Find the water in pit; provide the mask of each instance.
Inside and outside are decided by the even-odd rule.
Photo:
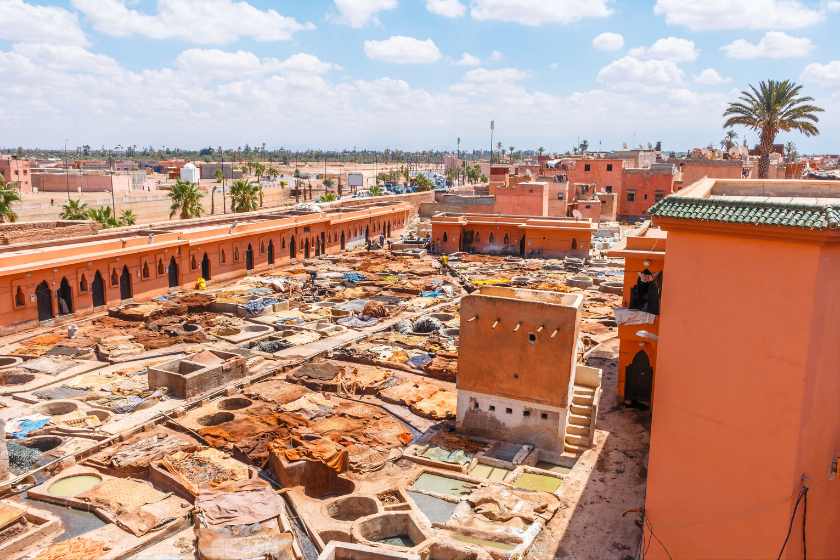
[[[411,548],[415,546],[414,542],[413,542],[409,536],[404,534],[402,535],[398,535],[378,540],[379,543],[394,546],[400,547]]]
[[[469,494],[471,490],[465,486],[464,481],[428,473],[424,473],[411,485],[415,488],[428,491],[455,496],[461,496]]]
[[[570,467],[566,467],[543,461],[536,462],[535,468],[563,474],[568,474],[572,470]]]
[[[416,505],[431,522],[444,524],[451,516],[457,504],[452,503],[438,498],[415,492],[409,492]]]
[[[29,499],[27,498],[26,503],[34,508],[45,511],[60,519],[64,532],[49,544],[59,543],[106,525],[107,524],[93,513],[62,506],[52,503]]]
[[[93,475],[76,475],[60,480],[50,486],[47,491],[49,495],[59,497],[68,497],[76,495],[89,490],[102,482],[100,477]]]
[[[515,486],[522,489],[536,491],[541,491],[553,493],[558,489],[561,483],[561,479],[547,476],[529,473],[523,473],[514,483]]]
[[[484,479],[495,482],[503,482],[504,478],[512,471],[502,468],[498,468],[483,464],[477,464],[470,472],[471,476]]]
[[[450,538],[459,541],[472,544],[476,544],[499,549],[504,550],[512,550],[516,547],[513,545],[483,540],[465,536],[459,535],[450,535]]]

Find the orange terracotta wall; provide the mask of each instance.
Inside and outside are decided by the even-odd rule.
[[[612,192],[619,193],[622,183],[622,175],[623,161],[618,159],[614,160],[591,160],[579,160],[573,163],[568,164],[569,182],[573,185],[576,183],[596,183],[598,192],[605,192],[609,186]],[[587,164],[591,170],[586,171]]]
[[[656,201],[656,191],[662,191],[662,197],[672,193],[674,188],[675,175],[665,174],[657,174],[647,170],[640,170],[640,172],[627,172],[622,175],[622,191],[619,196],[617,218],[623,222],[629,218],[648,218],[647,211]],[[630,190],[634,190],[634,201],[628,201],[628,195]]]
[[[558,228],[549,230],[534,228],[526,228],[526,241],[525,252],[538,251],[540,256],[552,258],[561,258],[566,256],[581,257],[588,257],[591,246],[591,232]]]
[[[494,212],[498,214],[520,216],[548,216],[548,201],[549,189],[547,183],[533,183],[525,182],[519,185],[508,187],[496,187],[495,192]]]
[[[663,292],[647,488],[646,509],[655,532],[673,558],[776,558],[788,531],[795,500],[779,501],[798,492],[804,473],[816,484],[808,495],[808,555],[811,559],[840,557],[840,482],[826,480],[830,460],[840,449],[840,376],[836,375],[840,364],[840,315],[840,247],[669,230]],[[801,504],[783,559],[803,557]],[[646,558],[668,558],[666,553],[654,540]]]
[[[682,167],[683,177],[683,184],[688,185],[700,179],[705,176],[709,178],[732,179],[741,179],[743,167],[740,161],[735,162],[735,165],[727,165],[731,160],[725,160],[717,162],[713,160],[707,164],[700,162],[696,163],[692,162],[688,162]]]
[[[106,190],[117,193],[130,191],[131,187],[131,175],[124,173],[111,175],[107,174],[99,175],[87,174],[80,176],[78,172],[71,171],[65,174],[37,173],[33,176],[33,187],[37,188],[39,192],[67,192],[68,184],[71,196],[77,196],[79,192],[102,192]]]

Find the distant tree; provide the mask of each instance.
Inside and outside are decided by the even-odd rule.
[[[321,201],[324,202],[332,202],[337,200],[337,194],[332,192],[325,192],[321,197]]]
[[[112,213],[110,206],[103,206],[105,207],[94,208],[88,211],[88,218],[97,222],[101,229],[106,229],[118,227],[122,225]]]
[[[480,182],[486,183],[490,181],[489,180],[488,178],[485,174],[481,174],[480,178]]]
[[[137,221],[137,217],[132,210],[123,210],[120,215],[120,222],[124,225],[130,226],[135,225]]]
[[[430,179],[426,175],[418,173],[415,178],[415,183],[418,192],[422,192],[432,190],[434,185]]]
[[[515,147],[511,145],[508,149],[508,151],[510,159],[510,163],[512,164],[514,163],[515,153]]]
[[[374,186],[369,188],[368,190],[368,194],[375,197],[376,196],[383,196],[385,193],[384,189],[380,186],[376,185]]]
[[[742,125],[750,129],[759,131],[760,143],[759,178],[766,179],[769,175],[770,156],[777,132],[795,130],[809,136],[819,135],[819,131],[815,123],[820,122],[816,114],[825,110],[809,103],[814,100],[811,96],[798,97],[803,87],[788,80],[782,81],[769,80],[760,82],[758,89],[750,85],[750,91],[742,91],[739,102],[730,103],[723,116],[728,118],[724,124],[724,128],[730,128],[736,125]]]
[[[585,153],[588,151],[589,145],[588,141],[586,140],[582,140],[579,145],[578,148],[581,153]]]
[[[661,152],[661,147],[662,143],[661,141],[657,141],[655,145],[654,150],[657,152]]]
[[[790,161],[793,153],[796,153],[796,146],[794,142],[790,141],[789,141],[785,144],[784,148],[786,155],[787,160]]]
[[[172,200],[170,218],[180,212],[180,219],[186,219],[194,217],[199,217],[204,213],[204,209],[201,203],[202,196],[198,185],[178,178],[177,179],[172,191],[168,193],[168,197]]]
[[[278,169],[273,167],[272,167],[268,169],[267,174],[272,180],[276,180],[280,173]]]
[[[81,199],[74,200],[70,199],[66,204],[62,205],[62,211],[59,218],[63,220],[83,220],[88,218],[88,205],[81,202]]]
[[[215,179],[217,183],[221,183],[223,181],[224,175],[222,168],[217,168],[215,171]]]
[[[335,181],[331,178],[328,177],[323,180],[323,184],[326,189],[335,185]]]
[[[545,148],[541,146],[540,146],[537,151],[540,156],[542,156],[545,151]]]
[[[258,207],[259,194],[262,188],[246,179],[240,179],[233,182],[229,190],[229,194],[231,199],[231,211],[237,213],[255,211]]]

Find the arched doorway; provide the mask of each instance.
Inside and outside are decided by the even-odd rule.
[[[104,286],[104,282],[100,272],[96,271],[94,278],[91,284],[92,299],[94,308],[106,305]]]
[[[345,234],[343,230],[342,230],[340,238],[340,247],[343,252],[345,249]]]
[[[173,256],[170,261],[168,267],[168,284],[169,288],[178,288],[180,284],[179,281],[178,270],[178,266],[176,261]]]
[[[202,277],[207,281],[211,280],[211,267],[209,257],[207,253],[205,252],[201,263]]]
[[[520,256],[523,257],[525,256],[525,236],[524,233],[520,241]]]
[[[126,265],[124,265],[119,281],[120,289],[120,294],[121,300],[127,300],[132,298],[131,280],[131,276],[129,271]]]
[[[46,281],[42,281],[36,288],[35,294],[36,294],[39,321],[46,321],[54,318],[51,296],[51,291],[49,286]]]
[[[390,238],[391,236],[391,225],[390,220],[387,224],[387,228],[386,237]]]
[[[289,244],[290,252],[290,258],[295,260],[296,256],[295,243],[295,239],[296,238],[292,237]]]
[[[251,244],[249,244],[245,255],[246,259],[246,269],[251,270],[254,268],[253,251]]]
[[[62,306],[61,301],[57,301],[57,304],[59,316],[69,314],[73,312],[72,292],[69,283],[64,276],[61,281],[58,293],[58,297],[64,302]]]
[[[310,256],[310,251],[309,238],[305,239],[304,254],[304,258],[309,260]]]
[[[315,256],[318,257],[321,255],[321,251],[320,240],[317,236],[315,242]]]
[[[624,396],[626,400],[633,400],[641,402],[650,402],[652,393],[653,377],[653,372],[648,355],[644,350],[640,350],[634,357],[633,362],[625,369],[625,385]]]
[[[274,265],[275,261],[274,254],[274,248],[273,241],[269,241],[267,252],[267,257],[269,266],[270,265]]]

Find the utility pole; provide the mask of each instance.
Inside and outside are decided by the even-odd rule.
[[[64,149],[65,163],[66,175],[67,187],[68,203],[70,199],[69,171],[69,166],[67,158],[67,141],[70,139],[65,139],[65,145]]]
[[[493,159],[493,140],[494,124],[494,120],[491,120],[491,128],[490,157],[490,164],[492,167]]]
[[[222,203],[223,209],[223,214],[226,214],[226,200],[225,193],[226,181],[224,163],[224,154],[220,146],[221,160],[222,171],[223,179],[223,186],[222,195],[223,199]],[[233,178],[233,165],[232,167],[232,180]],[[212,192],[211,195],[212,197]]]

